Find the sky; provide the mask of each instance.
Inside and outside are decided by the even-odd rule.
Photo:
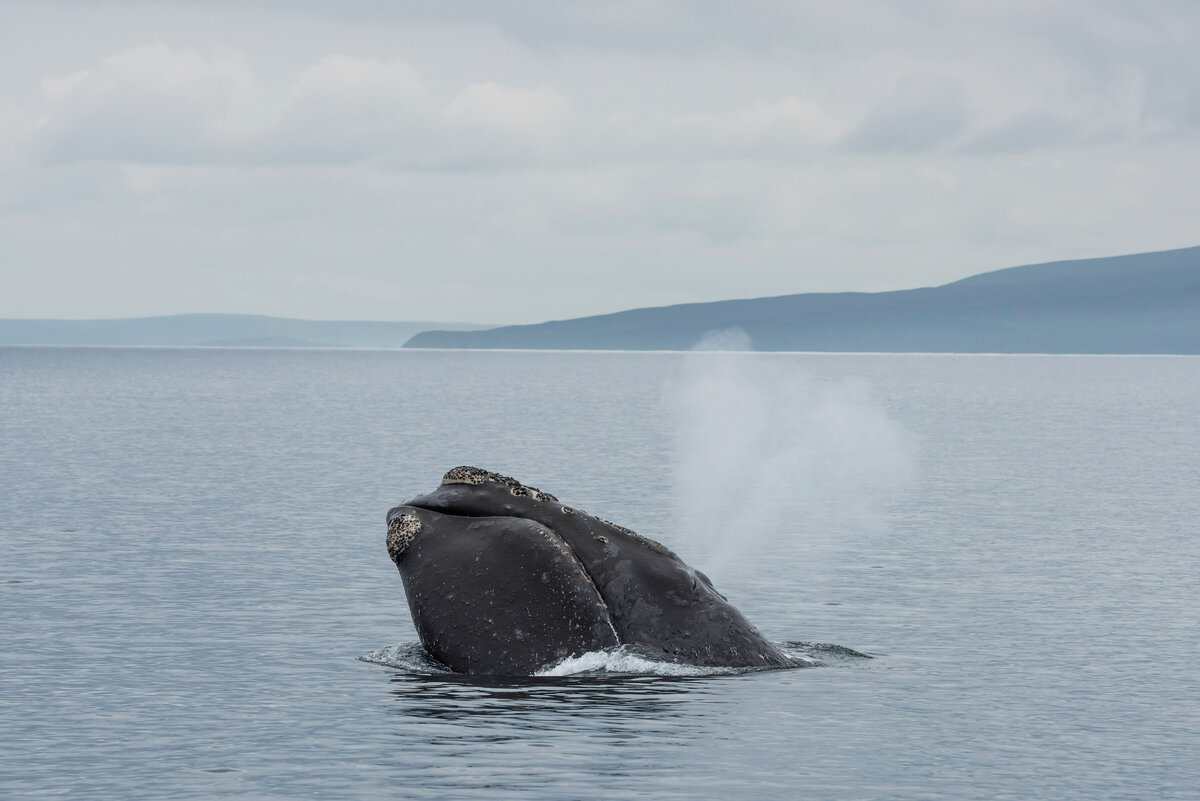
[[[318,319],[525,323],[665,304],[824,291],[879,291],[941,284],[970,274],[1021,264],[1200,245],[1200,3],[1189,0],[1142,3],[1075,0],[808,2],[642,0],[550,2],[311,0],[80,2],[0,0],[0,317],[104,318],[199,312],[253,313]]]

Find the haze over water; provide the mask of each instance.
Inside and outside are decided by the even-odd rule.
[[[1200,583],[1200,501],[1195,474],[1200,458],[1200,361],[1191,357],[1060,357],[719,354],[720,369],[696,368],[695,355],[647,353],[0,348],[0,793],[7,797],[156,798],[626,798],[1193,798],[1200,783]],[[873,654],[874,660],[826,658],[826,667],[735,676],[585,675],[490,683],[363,663],[358,656],[415,642],[400,580],[383,547],[385,510],[435,485],[444,470],[464,462],[510,474],[579,507],[661,540],[701,570],[772,639],[834,643]],[[773,492],[737,465],[773,458]],[[683,513],[703,504],[724,529],[703,531]],[[739,459],[722,466],[703,440],[723,436]],[[712,386],[728,394],[689,396],[685,390]]]

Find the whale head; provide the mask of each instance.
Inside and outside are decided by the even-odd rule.
[[[555,496],[498,473],[462,465],[446,473],[439,488],[388,511],[387,548],[402,577],[412,619],[426,651],[455,671],[471,674],[527,675],[571,656],[624,644],[659,658],[696,664],[744,667],[781,667],[791,665],[775,646],[763,638],[706,578],[656,541],[561,503]]]

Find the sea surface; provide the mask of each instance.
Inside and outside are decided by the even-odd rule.
[[[384,799],[838,798],[843,799],[1200,799],[1200,357],[1124,357],[48,348],[0,348],[0,796],[9,799]],[[445,673],[422,654],[384,540],[387,509],[436,486],[443,472],[461,463],[500,471],[663,542],[701,570],[765,633],[810,667],[731,675],[651,662],[621,653],[585,655],[526,680],[477,680]]]

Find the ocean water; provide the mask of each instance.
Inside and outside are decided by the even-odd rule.
[[[0,796],[7,798],[492,798],[1197,799],[1200,789],[1200,358],[1126,357],[0,348]],[[432,487],[455,464],[473,464],[513,475],[575,505],[661,540],[707,574],[760,629],[813,667],[747,674],[711,673],[655,664],[622,653],[586,655],[527,680],[477,680],[445,673],[422,655],[384,542],[386,509]]]

